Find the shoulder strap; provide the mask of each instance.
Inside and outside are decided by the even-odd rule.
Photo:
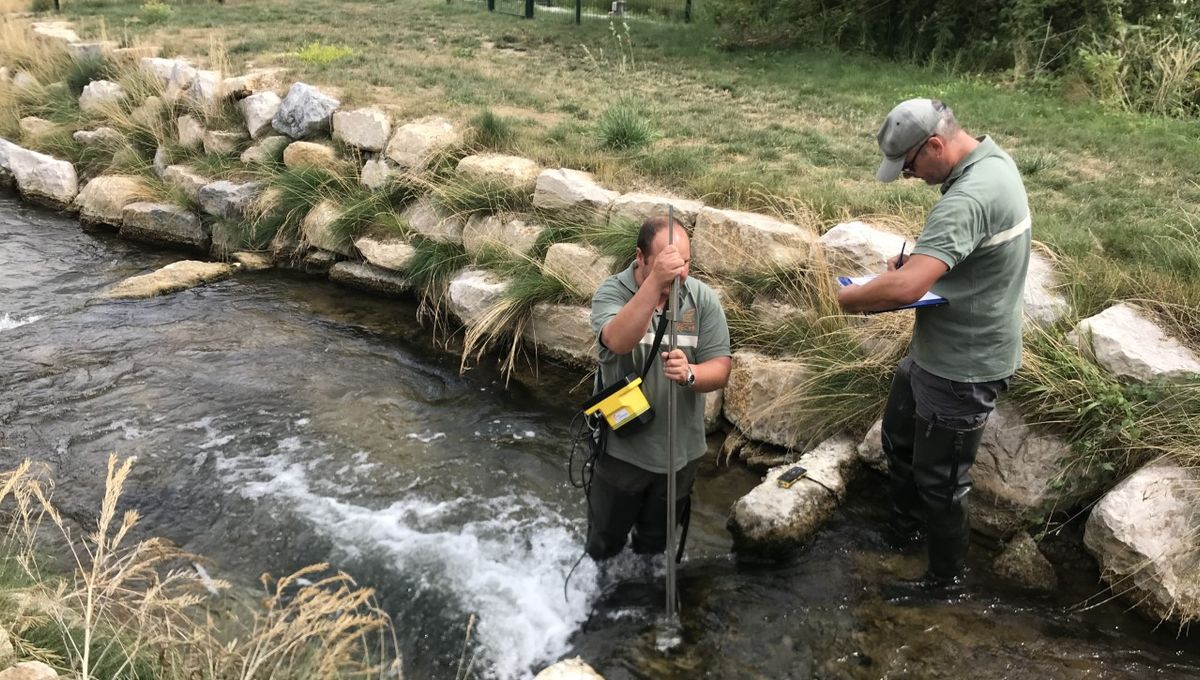
[[[665,307],[660,316],[660,320],[656,330],[655,337],[651,349],[647,356],[641,377],[645,379],[649,371],[658,352],[668,321],[668,313]]]

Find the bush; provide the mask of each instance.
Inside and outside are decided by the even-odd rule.
[[[309,65],[323,65],[352,56],[354,52],[351,48],[341,45],[330,45],[324,44],[320,41],[314,41],[304,46],[296,55],[299,60]]]
[[[1166,115],[1193,116],[1200,114],[1200,22],[1181,16],[1172,21],[1154,25],[1122,25],[1109,35],[1093,37],[1090,44],[1080,50],[1077,67],[1097,99],[1126,110]]]
[[[624,100],[605,110],[599,122],[599,136],[603,147],[616,150],[624,150],[645,146],[657,136],[658,132],[651,119],[649,113],[640,106],[628,100]]]
[[[174,13],[173,9],[170,5],[158,0],[150,0],[143,4],[141,10],[142,20],[148,24],[156,24],[165,22],[171,18]]]

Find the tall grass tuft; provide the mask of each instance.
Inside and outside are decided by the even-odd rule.
[[[497,114],[490,109],[485,109],[475,116],[471,121],[469,144],[472,148],[484,150],[501,151],[511,150],[516,139],[516,132],[509,120]]]
[[[525,212],[532,209],[532,196],[529,191],[515,188],[496,182],[460,176],[454,176],[432,185],[432,197],[436,203],[449,213],[465,219],[478,214],[492,214],[504,212]]]
[[[599,119],[597,131],[601,145],[605,148],[615,150],[627,150],[647,146],[660,134],[649,111],[644,107],[633,100],[625,99],[606,109]]]

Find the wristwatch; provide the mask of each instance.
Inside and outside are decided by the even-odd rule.
[[[688,366],[688,374],[686,380],[686,386],[689,388],[693,387],[695,383],[695,375],[690,364]]]

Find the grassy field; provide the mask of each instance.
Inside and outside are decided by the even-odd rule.
[[[927,95],[947,100],[970,132],[992,134],[1019,162],[1030,190],[1037,238],[1062,256],[1079,313],[1095,313],[1113,298],[1141,298],[1173,303],[1200,299],[1200,123],[1129,115],[1099,108],[1080,94],[1016,92],[991,79],[960,76],[840,54],[728,52],[715,49],[712,30],[702,19],[692,25],[594,19],[577,28],[566,15],[545,13],[532,21],[487,13],[480,2],[409,0],[310,3],[297,0],[173,4],[171,15],[153,24],[137,2],[66,1],[66,14],[88,33],[164,45],[171,53],[227,57],[232,67],[282,65],[293,68],[295,77],[339,90],[346,104],[381,104],[401,120],[439,112],[464,121],[487,109],[506,120],[517,132],[507,147],[545,163],[592,170],[614,189],[663,188],[706,199],[716,205],[780,212],[824,230],[850,217],[868,217],[914,234],[937,192],[911,181],[882,186],[871,175],[878,156],[873,136],[883,114],[899,99]],[[634,116],[649,128],[651,142],[621,150],[605,145],[605,124],[620,115]],[[1188,310],[1159,305],[1182,334],[1200,343],[1200,320]]]

